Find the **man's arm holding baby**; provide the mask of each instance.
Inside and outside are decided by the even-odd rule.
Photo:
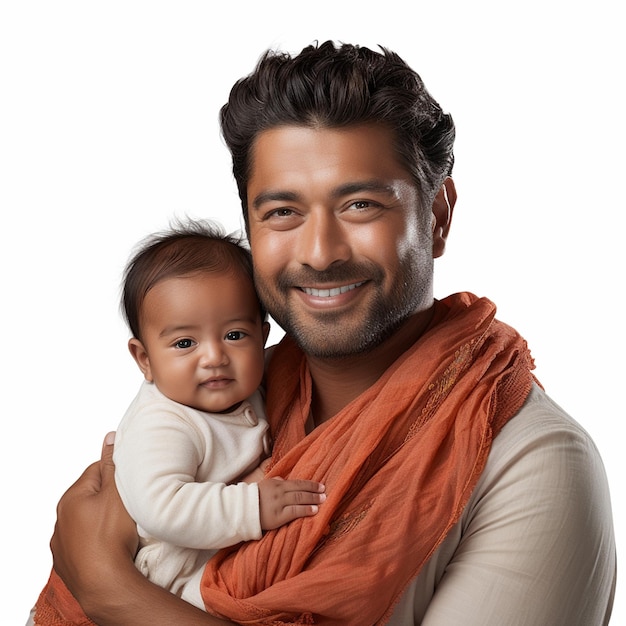
[[[196,626],[222,625],[232,623],[207,614],[147,580],[135,567],[134,561],[138,540],[135,524],[126,511],[115,487],[112,437],[107,437],[100,462],[92,464],[61,498],[57,511],[57,522],[51,544],[55,570],[81,605],[86,614],[100,626],[168,626],[174,623]]]

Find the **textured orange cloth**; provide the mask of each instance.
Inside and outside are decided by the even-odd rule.
[[[34,621],[37,626],[69,626],[73,625],[84,626],[97,626],[84,613],[76,600],[56,573],[52,570],[48,582],[40,594],[36,607]]]
[[[457,522],[484,467],[494,435],[520,408],[531,389],[533,364],[525,341],[511,328],[494,319],[495,307],[490,301],[467,294],[458,294],[436,303],[434,318],[426,332],[373,385],[333,418],[306,436],[305,426],[310,410],[312,384],[304,356],[289,338],[276,347],[268,372],[268,414],[275,439],[273,467],[268,475],[311,479],[325,483],[328,497],[316,516],[298,520],[264,535],[263,539],[220,551],[207,565],[201,585],[207,609],[241,624],[334,624],[342,626],[385,623],[404,590]]]

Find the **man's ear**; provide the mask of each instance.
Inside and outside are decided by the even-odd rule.
[[[433,258],[437,258],[443,255],[452,219],[453,210],[456,203],[457,197],[454,181],[451,177],[447,177],[435,197],[432,208],[433,249]]]
[[[147,351],[141,341],[133,337],[129,340],[128,345],[129,350],[133,358],[136,362],[139,368],[143,374],[146,381],[153,382],[149,358]]]

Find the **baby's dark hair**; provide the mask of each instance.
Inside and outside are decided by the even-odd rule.
[[[188,220],[173,222],[168,230],[152,234],[140,242],[130,259],[123,274],[121,305],[122,313],[134,337],[141,340],[140,320],[142,307],[147,293],[159,282],[167,278],[187,276],[202,272],[221,272],[244,273],[253,283],[253,268],[251,255],[243,237],[233,234],[227,234],[219,224],[205,220]],[[259,301],[261,320],[265,322],[266,312]]]

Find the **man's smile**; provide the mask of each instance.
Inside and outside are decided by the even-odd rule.
[[[334,297],[351,291],[364,284],[365,281],[359,282],[341,286],[340,287],[326,288],[300,287],[305,294],[316,297]]]

